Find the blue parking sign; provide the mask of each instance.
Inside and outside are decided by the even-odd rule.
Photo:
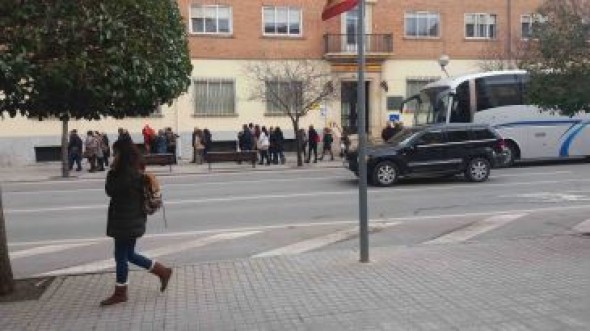
[[[389,120],[390,122],[399,121],[400,119],[400,114],[398,113],[390,113],[389,116]]]

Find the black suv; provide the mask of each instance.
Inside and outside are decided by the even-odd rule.
[[[495,130],[488,126],[475,124],[437,124],[429,126],[422,126],[406,128],[385,143],[378,145],[372,145],[367,148],[367,167],[368,179],[370,183],[381,186],[389,186],[393,184],[401,177],[417,177],[438,175],[442,176],[453,175],[463,173],[468,180],[476,182],[486,181],[490,174],[491,168],[497,164],[501,164],[505,153],[504,141]],[[345,165],[358,176],[358,155],[356,151],[347,153]]]

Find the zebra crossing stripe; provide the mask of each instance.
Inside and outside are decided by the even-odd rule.
[[[463,242],[482,234],[505,225],[528,214],[525,213],[521,214],[516,214],[496,215],[473,223],[467,226],[429,241],[423,243],[427,245],[434,244],[459,243]]]
[[[70,249],[79,247],[92,245],[97,242],[87,242],[85,243],[64,244],[58,245],[50,245],[37,247],[18,251],[9,253],[10,259],[13,260],[32,256],[45,254],[54,253]]]
[[[262,231],[245,231],[243,232],[237,232],[223,233],[177,244],[162,247],[142,252],[140,253],[150,258],[155,258],[205,246],[211,244],[222,241],[240,238],[260,233]],[[109,259],[101,260],[72,267],[55,270],[38,275],[36,276],[49,276],[66,275],[98,272],[113,268],[115,264],[114,260],[111,258]]]
[[[302,241],[275,249],[257,254],[252,256],[252,258],[257,258],[284,255],[293,255],[303,253],[329,245],[334,243],[352,238],[358,234],[358,227],[354,227],[326,235],[317,237]],[[399,222],[390,222],[381,224],[368,226],[370,231],[380,230],[384,228],[393,226],[399,224]]]
[[[579,233],[586,234],[590,234],[590,219],[580,223],[573,228],[573,230]]]

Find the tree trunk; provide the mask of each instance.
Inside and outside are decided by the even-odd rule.
[[[15,286],[8,251],[5,223],[2,204],[2,193],[0,188],[0,295],[5,295],[13,292]]]
[[[298,168],[303,166],[303,162],[301,146],[301,138],[302,138],[299,134],[299,117],[294,117],[296,118],[292,118],[292,122],[295,135],[296,146],[297,160],[297,164]]]
[[[62,176],[65,178],[69,177],[69,164],[68,141],[68,119],[62,119],[62,136],[61,143],[62,165]]]

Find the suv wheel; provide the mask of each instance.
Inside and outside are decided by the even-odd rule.
[[[469,161],[467,168],[465,171],[465,176],[469,181],[476,182],[482,182],[487,180],[490,174],[491,168],[490,162],[484,158],[474,158]]]
[[[391,186],[397,181],[398,177],[398,170],[395,164],[389,161],[384,161],[377,164],[374,168],[372,175],[372,183],[381,186]]]

